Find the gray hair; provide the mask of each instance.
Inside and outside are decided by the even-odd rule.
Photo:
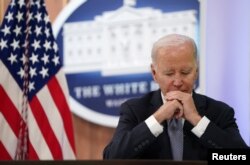
[[[160,48],[173,46],[177,46],[188,42],[192,44],[193,45],[194,53],[194,57],[196,60],[197,62],[197,47],[194,40],[191,38],[187,36],[178,34],[169,34],[171,35],[167,35],[157,40],[153,45],[153,47],[151,53],[151,58],[153,63],[155,63],[156,59],[157,52],[159,49]]]

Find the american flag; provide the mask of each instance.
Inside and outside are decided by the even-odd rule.
[[[68,104],[68,89],[58,52],[58,48],[53,35],[52,29],[46,9],[44,0],[12,0],[5,14],[0,30],[0,111],[0,160],[11,160],[15,159],[36,160],[56,160],[75,159],[75,149],[72,122],[72,118]]]

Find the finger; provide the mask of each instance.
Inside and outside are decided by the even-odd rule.
[[[181,93],[176,91],[172,91],[172,92],[166,94],[165,97],[166,100],[174,100],[174,99],[178,100],[182,100],[181,97],[182,99],[182,94]]]
[[[171,92],[167,92],[166,95],[169,96],[174,95],[178,95],[184,92],[178,91],[169,91]]]
[[[167,95],[163,98],[167,101],[178,100],[182,100],[178,97],[180,96],[174,95]]]
[[[170,101],[177,100],[179,99],[172,97],[168,97],[170,98],[165,98],[166,101]]]
[[[179,101],[175,101],[176,110],[175,108],[173,115],[174,118],[178,118],[182,117],[184,112],[182,111],[184,110],[182,105]]]
[[[181,105],[178,109],[177,113],[176,111],[174,117],[178,119],[179,118],[183,117],[184,112],[183,111],[183,107]]]

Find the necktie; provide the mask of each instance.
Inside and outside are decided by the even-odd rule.
[[[183,156],[183,128],[182,119],[171,119],[168,123],[168,134],[170,138],[171,147],[172,151],[173,159],[176,160],[182,160]]]

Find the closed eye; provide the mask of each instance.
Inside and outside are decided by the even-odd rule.
[[[171,76],[175,74],[172,72],[168,72],[164,74],[167,76]]]
[[[181,72],[183,75],[187,75],[191,72],[189,71],[185,71],[187,72]]]
[[[192,70],[193,69],[187,69],[189,70],[185,70],[181,71],[181,74],[186,75],[190,74]]]

